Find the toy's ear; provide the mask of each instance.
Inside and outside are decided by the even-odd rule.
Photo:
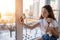
[[[47,21],[48,22],[52,22],[52,18],[48,18]]]

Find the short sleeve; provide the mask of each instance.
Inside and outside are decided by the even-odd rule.
[[[54,27],[58,27],[58,24],[56,20],[53,21]]]

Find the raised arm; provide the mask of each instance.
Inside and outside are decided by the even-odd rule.
[[[24,20],[21,16],[19,21],[20,23],[21,24],[25,26],[23,27],[26,27],[30,29],[33,29],[41,25],[40,24],[39,22],[36,24],[32,26],[30,26],[24,23]]]
[[[23,25],[28,28],[31,29],[33,29],[41,25],[39,24],[41,23],[38,23],[32,26],[27,25],[24,23]]]

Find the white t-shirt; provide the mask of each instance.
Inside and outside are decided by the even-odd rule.
[[[39,22],[41,26],[40,27],[42,37],[45,33],[46,35],[46,29],[47,21],[44,19],[40,19]],[[50,23],[49,27],[58,27],[58,24],[56,20],[54,20]]]

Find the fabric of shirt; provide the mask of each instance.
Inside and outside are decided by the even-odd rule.
[[[46,25],[49,23],[44,19],[40,19],[39,22],[41,26],[40,25],[41,35],[42,37],[45,33],[46,35]],[[58,24],[56,20],[54,20],[50,23],[49,27],[55,27],[53,28],[58,27]]]

